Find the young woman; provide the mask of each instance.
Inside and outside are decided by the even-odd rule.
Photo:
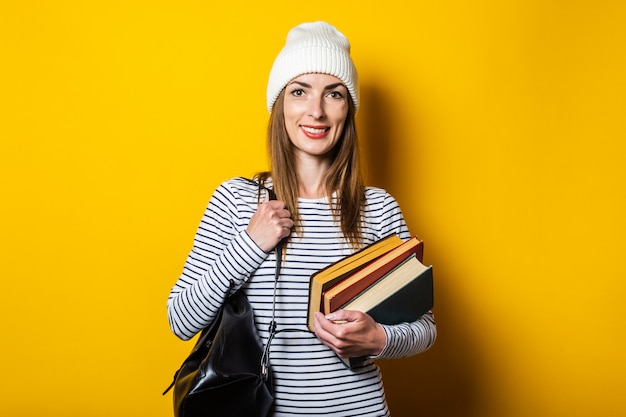
[[[410,235],[397,202],[382,189],[364,186],[361,177],[355,121],[359,100],[357,74],[349,54],[350,46],[344,35],[324,21],[298,25],[289,32],[286,45],[275,60],[268,82],[267,105],[271,115],[267,134],[271,170],[260,174],[254,179],[277,193],[278,200],[259,200],[259,186],[244,179],[231,179],[221,184],[215,191],[204,214],[182,274],[172,289],[167,304],[172,331],[182,339],[188,340],[209,324],[228,295],[231,281],[235,283],[234,291],[242,287],[252,305],[258,330],[264,345],[268,339],[268,325],[272,319],[275,257],[271,250],[282,240],[286,248],[277,290],[276,317],[278,329],[291,329],[277,334],[271,346],[271,361],[275,390],[271,416],[389,416],[381,376],[373,359],[404,357],[426,351],[435,341],[436,327],[430,311],[415,322],[381,326],[365,313],[341,310],[325,317],[319,313],[315,316],[315,334],[308,331],[307,324],[309,279],[313,273],[363,247],[391,234],[396,234],[406,240]],[[354,369],[348,369],[339,357],[369,357],[362,365]]]

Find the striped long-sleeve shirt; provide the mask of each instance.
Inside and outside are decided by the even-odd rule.
[[[271,346],[271,361],[275,390],[271,416],[389,416],[379,369],[371,359],[356,369],[348,369],[335,353],[320,342],[306,327],[310,275],[353,252],[343,237],[339,224],[333,218],[327,198],[317,199],[299,199],[298,207],[302,222],[302,232],[291,236],[283,262],[277,289],[276,310],[277,328],[298,330],[278,333]],[[264,345],[268,338],[268,326],[271,320],[274,282],[275,256],[260,249],[244,231],[258,206],[258,187],[242,179],[232,179],[221,184],[215,191],[205,211],[181,275],[171,291],[167,304],[169,320],[173,333],[187,341],[211,322],[228,293],[231,280],[235,285],[233,291],[243,286],[254,312],[257,327]],[[385,190],[369,187],[365,191],[366,201],[362,231],[363,243],[367,245],[393,233],[407,240],[410,235],[397,202]],[[414,322],[383,326],[388,342],[378,358],[393,358],[409,356],[426,350],[434,343],[437,331],[431,312]]]

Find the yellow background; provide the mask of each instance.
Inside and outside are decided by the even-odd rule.
[[[310,2],[124,1],[23,1],[3,1],[0,7],[0,206],[2,302],[0,416],[171,416],[171,397],[160,395],[191,346],[176,339],[169,331],[164,302],[182,267],[198,221],[213,189],[224,179],[264,169],[265,87],[269,68],[289,28],[302,21],[324,19],[338,26],[350,38],[361,79],[362,105],[358,119],[369,183],[386,188],[399,200],[412,231],[426,241],[426,261],[435,265],[439,340],[430,352],[405,360],[381,361],[393,416],[544,417],[626,416],[626,342],[625,189],[626,3],[622,1],[491,0],[463,1]]]

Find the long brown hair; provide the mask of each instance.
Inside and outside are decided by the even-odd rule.
[[[348,97],[348,112],[341,137],[333,150],[333,159],[324,179],[328,199],[331,204],[333,216],[340,222],[342,233],[353,248],[362,247],[361,222],[363,205],[365,200],[363,179],[361,169],[355,119],[355,111],[352,99]],[[283,111],[285,90],[283,90],[275,102],[270,117],[267,132],[267,141],[270,163],[270,171],[258,173],[256,176],[262,184],[271,176],[273,187],[278,199],[284,201],[294,221],[296,233],[301,232],[301,222],[298,210],[298,196],[299,184],[293,147],[286,130]],[[332,193],[336,192],[337,200],[336,204],[332,204]]]

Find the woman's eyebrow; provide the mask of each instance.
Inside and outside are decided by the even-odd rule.
[[[331,84],[324,87],[325,90],[329,90],[334,89],[340,86],[346,87],[345,86],[342,82],[338,82],[338,83]],[[309,84],[304,82],[298,81],[293,81],[289,84],[297,84],[305,88],[310,88],[313,87]]]
[[[337,87],[341,86],[345,87],[345,85],[343,83],[339,82],[338,83],[327,85],[325,88],[325,90],[329,90],[337,88]]]
[[[297,84],[303,87],[307,88],[311,88],[312,86],[309,84],[299,81],[292,81],[289,85],[293,84]]]

